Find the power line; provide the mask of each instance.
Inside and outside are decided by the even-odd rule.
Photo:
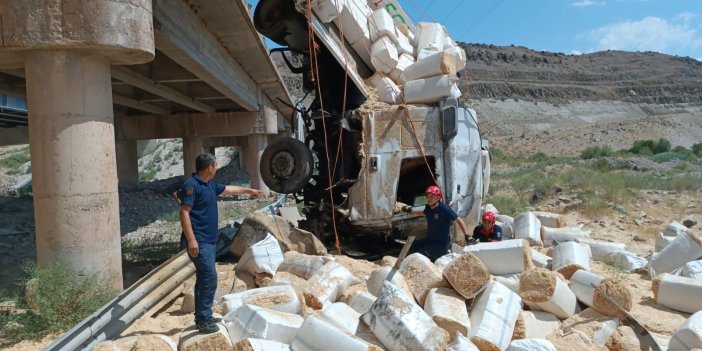
[[[461,39],[480,23],[483,20],[488,16],[500,5],[505,1],[503,0],[499,0],[495,5],[477,20],[476,22],[457,38],[457,39]]]
[[[464,1],[460,0],[456,6],[452,9],[442,21],[442,23],[446,23],[446,20],[450,18],[463,3],[463,2]]]
[[[428,14],[428,12],[431,7],[431,6],[435,0],[431,0],[423,12],[424,12],[420,18],[420,20],[425,16],[423,15]]]

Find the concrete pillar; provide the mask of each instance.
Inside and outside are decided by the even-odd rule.
[[[202,137],[184,137],[183,140],[183,149],[184,171],[184,176],[187,177],[196,171],[195,160],[196,157],[203,152]]]
[[[139,179],[138,168],[138,149],[136,140],[120,140],[116,142],[117,174],[119,185],[132,185],[138,183]]]
[[[254,188],[259,189],[267,193],[270,191],[263,181],[260,174],[260,170],[259,166],[261,157],[268,143],[268,136],[264,134],[255,134],[247,136],[246,159],[246,166],[250,176],[250,186]]]
[[[102,275],[118,290],[122,287],[120,235],[110,64],[138,64],[154,60],[153,12],[151,0],[93,0],[89,1],[21,0],[5,0],[0,2],[1,21],[0,68],[24,68],[26,75],[34,200],[37,255],[39,265],[48,265],[63,257],[77,272]]]

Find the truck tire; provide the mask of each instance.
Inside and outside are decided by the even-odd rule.
[[[297,139],[291,138],[285,138],[267,147],[263,152],[260,163],[260,170],[261,176],[266,185],[272,190],[276,192],[286,194],[299,192],[310,179],[312,174],[313,162],[312,153],[306,145]]]

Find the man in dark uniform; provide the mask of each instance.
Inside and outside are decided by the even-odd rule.
[[[473,238],[481,242],[494,242],[502,240],[502,230],[500,226],[495,224],[495,217],[494,213],[490,211],[486,211],[482,216],[482,224],[475,227],[473,234]]]
[[[442,195],[440,188],[432,185],[427,188],[426,192],[427,204],[422,211],[415,210],[410,206],[406,206],[402,209],[408,213],[418,216],[425,216],[427,221],[427,237],[423,239],[415,240],[412,245],[410,252],[418,252],[423,254],[429,258],[432,262],[442,256],[447,254],[451,244],[450,228],[455,220],[465,236],[468,232],[464,223],[453,210],[441,201]]]
[[[254,198],[262,195],[260,190],[235,186],[228,186],[212,181],[217,171],[216,159],[212,154],[204,153],[196,157],[196,173],[186,180],[179,191],[178,197],[181,202],[179,216],[183,232],[181,238],[181,249],[186,248],[189,256],[196,269],[196,283],[194,287],[195,307],[195,323],[201,333],[212,333],[219,330],[213,319],[211,310],[217,286],[217,274],[215,264],[215,256],[218,226],[217,196],[222,195],[232,195],[247,194]]]

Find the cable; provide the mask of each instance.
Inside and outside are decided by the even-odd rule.
[[[457,10],[463,3],[463,1],[461,0],[459,0],[458,4],[448,13],[442,21],[442,23],[445,23]]]
[[[505,1],[503,0],[499,0],[495,5],[482,16],[470,27],[463,33],[458,37],[461,38],[468,33],[474,28],[491,13],[502,3]]]

